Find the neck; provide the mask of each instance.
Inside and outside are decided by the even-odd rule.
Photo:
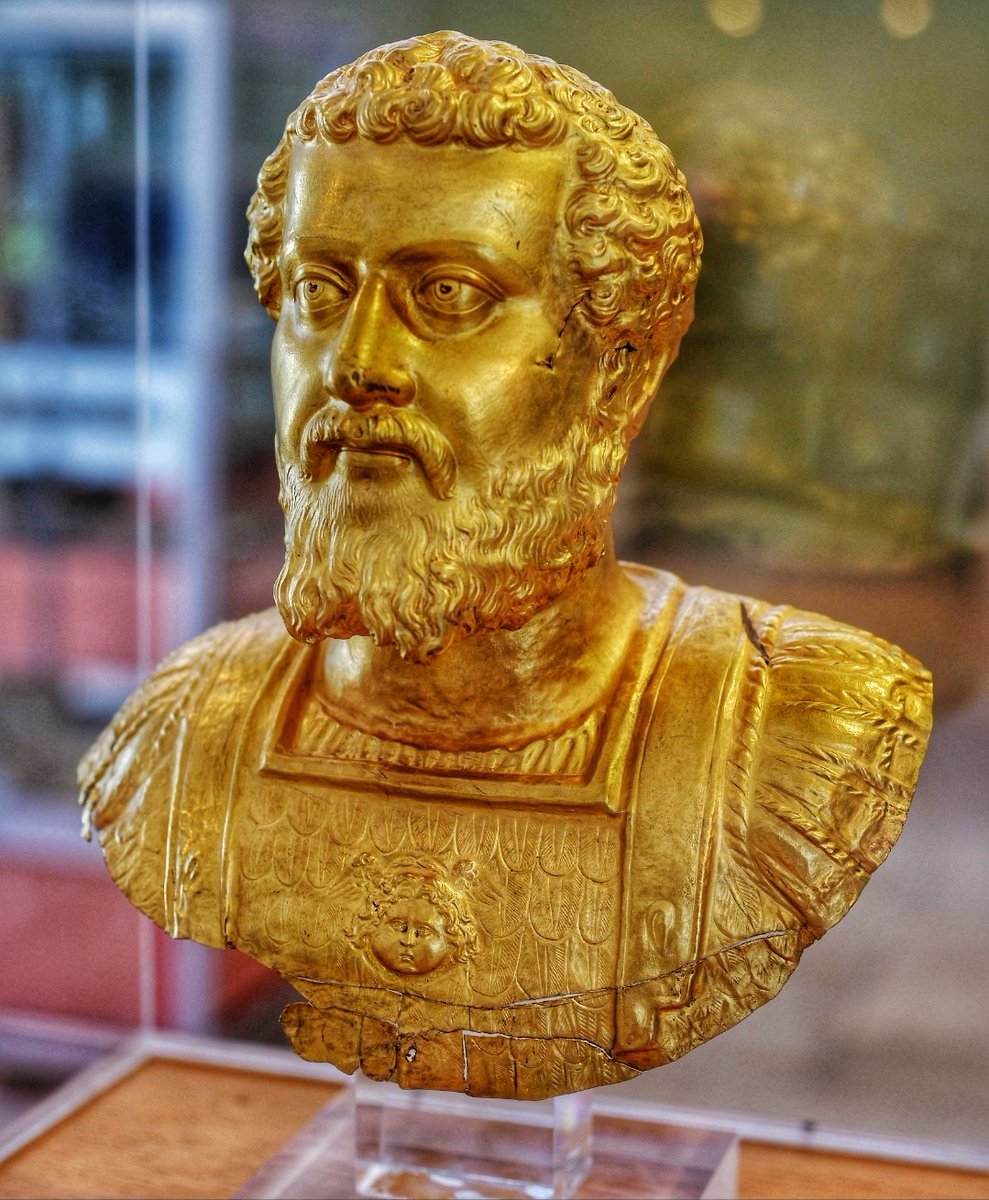
[[[521,747],[537,738],[551,736],[579,723],[589,712],[604,702],[616,685],[642,605],[642,593],[619,566],[610,536],[605,556],[574,585],[519,630],[502,630],[470,637],[454,644],[426,666],[404,660],[393,647],[378,647],[366,636],[324,644],[322,684],[326,701],[349,723],[380,737],[445,750]]]

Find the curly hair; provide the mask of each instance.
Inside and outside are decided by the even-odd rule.
[[[670,347],[674,355],[693,316],[693,298],[703,240],[690,194],[670,152],[644,120],[618,103],[611,92],[576,70],[501,42],[485,42],[454,32],[440,32],[378,47],[324,78],[288,119],[282,138],[259,172],[257,189],[247,210],[250,232],[245,254],[261,304],[277,319],[282,297],[278,264],[292,144],[298,142],[344,143],[358,137],[386,144],[403,136],[425,147],[456,143],[479,149],[503,146],[537,149],[573,142],[578,180],[566,202],[564,218],[571,242],[571,265],[583,296],[576,309],[600,333],[607,351]]]

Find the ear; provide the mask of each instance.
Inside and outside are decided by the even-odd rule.
[[[648,414],[651,403],[658,390],[667,370],[675,359],[678,346],[675,342],[665,342],[658,347],[637,346],[630,340],[625,340],[606,353],[602,363],[602,404],[611,411],[623,409],[628,441],[637,436]]]

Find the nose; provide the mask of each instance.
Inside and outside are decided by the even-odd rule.
[[[416,394],[414,380],[403,360],[405,326],[391,304],[385,282],[379,274],[372,274],[362,284],[345,320],[338,341],[328,354],[326,384],[332,395],[359,410],[378,404],[405,405],[411,402]]]

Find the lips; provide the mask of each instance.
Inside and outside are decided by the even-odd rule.
[[[316,414],[307,425],[302,438],[301,466],[304,479],[313,480],[318,467],[328,456],[334,459],[343,450],[406,457],[418,462],[436,497],[444,500],[453,497],[456,485],[456,464],[451,445],[438,429],[416,413],[406,410],[379,410],[364,412],[348,409],[327,409]]]

